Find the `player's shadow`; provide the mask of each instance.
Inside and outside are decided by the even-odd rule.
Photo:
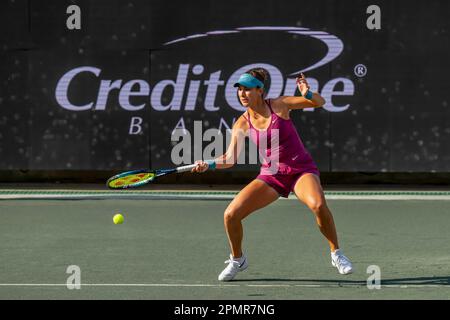
[[[276,278],[251,278],[249,279],[237,279],[232,282],[280,282],[278,283],[288,282],[295,285],[295,283],[300,284],[327,285],[344,285],[367,286],[367,279],[363,280],[356,280],[334,279],[298,279]],[[435,276],[431,277],[416,277],[385,279],[381,279],[381,285],[386,286],[393,285],[391,286],[426,285],[433,285],[450,286],[450,276]]]

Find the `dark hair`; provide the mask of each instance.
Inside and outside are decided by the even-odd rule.
[[[264,100],[267,93],[266,91],[267,81],[267,72],[265,69],[261,68],[254,68],[247,72],[249,74],[256,78],[262,82],[264,86],[262,96],[263,100]]]
[[[265,88],[266,84],[267,83],[265,83],[267,79],[267,73],[264,69],[260,68],[256,68],[246,72],[261,81],[264,85]]]

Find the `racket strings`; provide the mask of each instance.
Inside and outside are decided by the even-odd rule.
[[[142,173],[140,174],[135,174],[127,176],[121,177],[119,177],[110,182],[109,185],[113,187],[119,187],[124,186],[131,185],[150,179],[155,175],[151,173]]]

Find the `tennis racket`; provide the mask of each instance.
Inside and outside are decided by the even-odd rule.
[[[195,163],[190,165],[182,166],[174,168],[167,169],[149,170],[137,170],[124,172],[119,174],[115,175],[107,180],[106,184],[108,188],[113,189],[122,189],[138,187],[146,184],[153,181],[158,177],[159,177],[174,173],[180,173],[190,171],[197,165]]]

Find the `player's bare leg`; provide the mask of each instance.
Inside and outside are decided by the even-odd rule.
[[[255,179],[251,183],[244,187],[228,206],[224,214],[224,223],[233,257],[237,258],[242,256],[242,249],[243,229],[241,221],[251,213],[266,206],[274,201],[280,196],[274,189],[261,180]]]
[[[327,240],[330,246],[332,261],[332,265],[338,268],[339,272],[342,274],[352,273],[353,269],[352,265],[348,258],[344,256],[339,248],[336,229],[332,214],[327,205],[319,177],[317,175],[310,173],[306,173],[298,180],[294,188],[294,192],[299,200],[308,206],[309,209],[315,214],[318,227]]]
[[[264,182],[256,179],[239,192],[239,193],[228,206],[224,214],[224,222],[225,228],[228,238],[231,251],[230,259],[225,262],[229,264],[217,278],[222,281],[229,281],[233,279],[238,272],[246,269],[248,265],[247,260],[242,251],[243,229],[242,224],[242,220],[250,214],[255,211],[266,206],[274,201],[280,196],[275,190]]]
[[[294,191],[298,199],[306,205],[315,215],[317,224],[321,232],[328,241],[331,251],[339,250],[337,235],[333,217],[326,203],[325,197],[320,182],[319,178],[316,174],[308,173],[302,176],[297,182],[294,188]]]

